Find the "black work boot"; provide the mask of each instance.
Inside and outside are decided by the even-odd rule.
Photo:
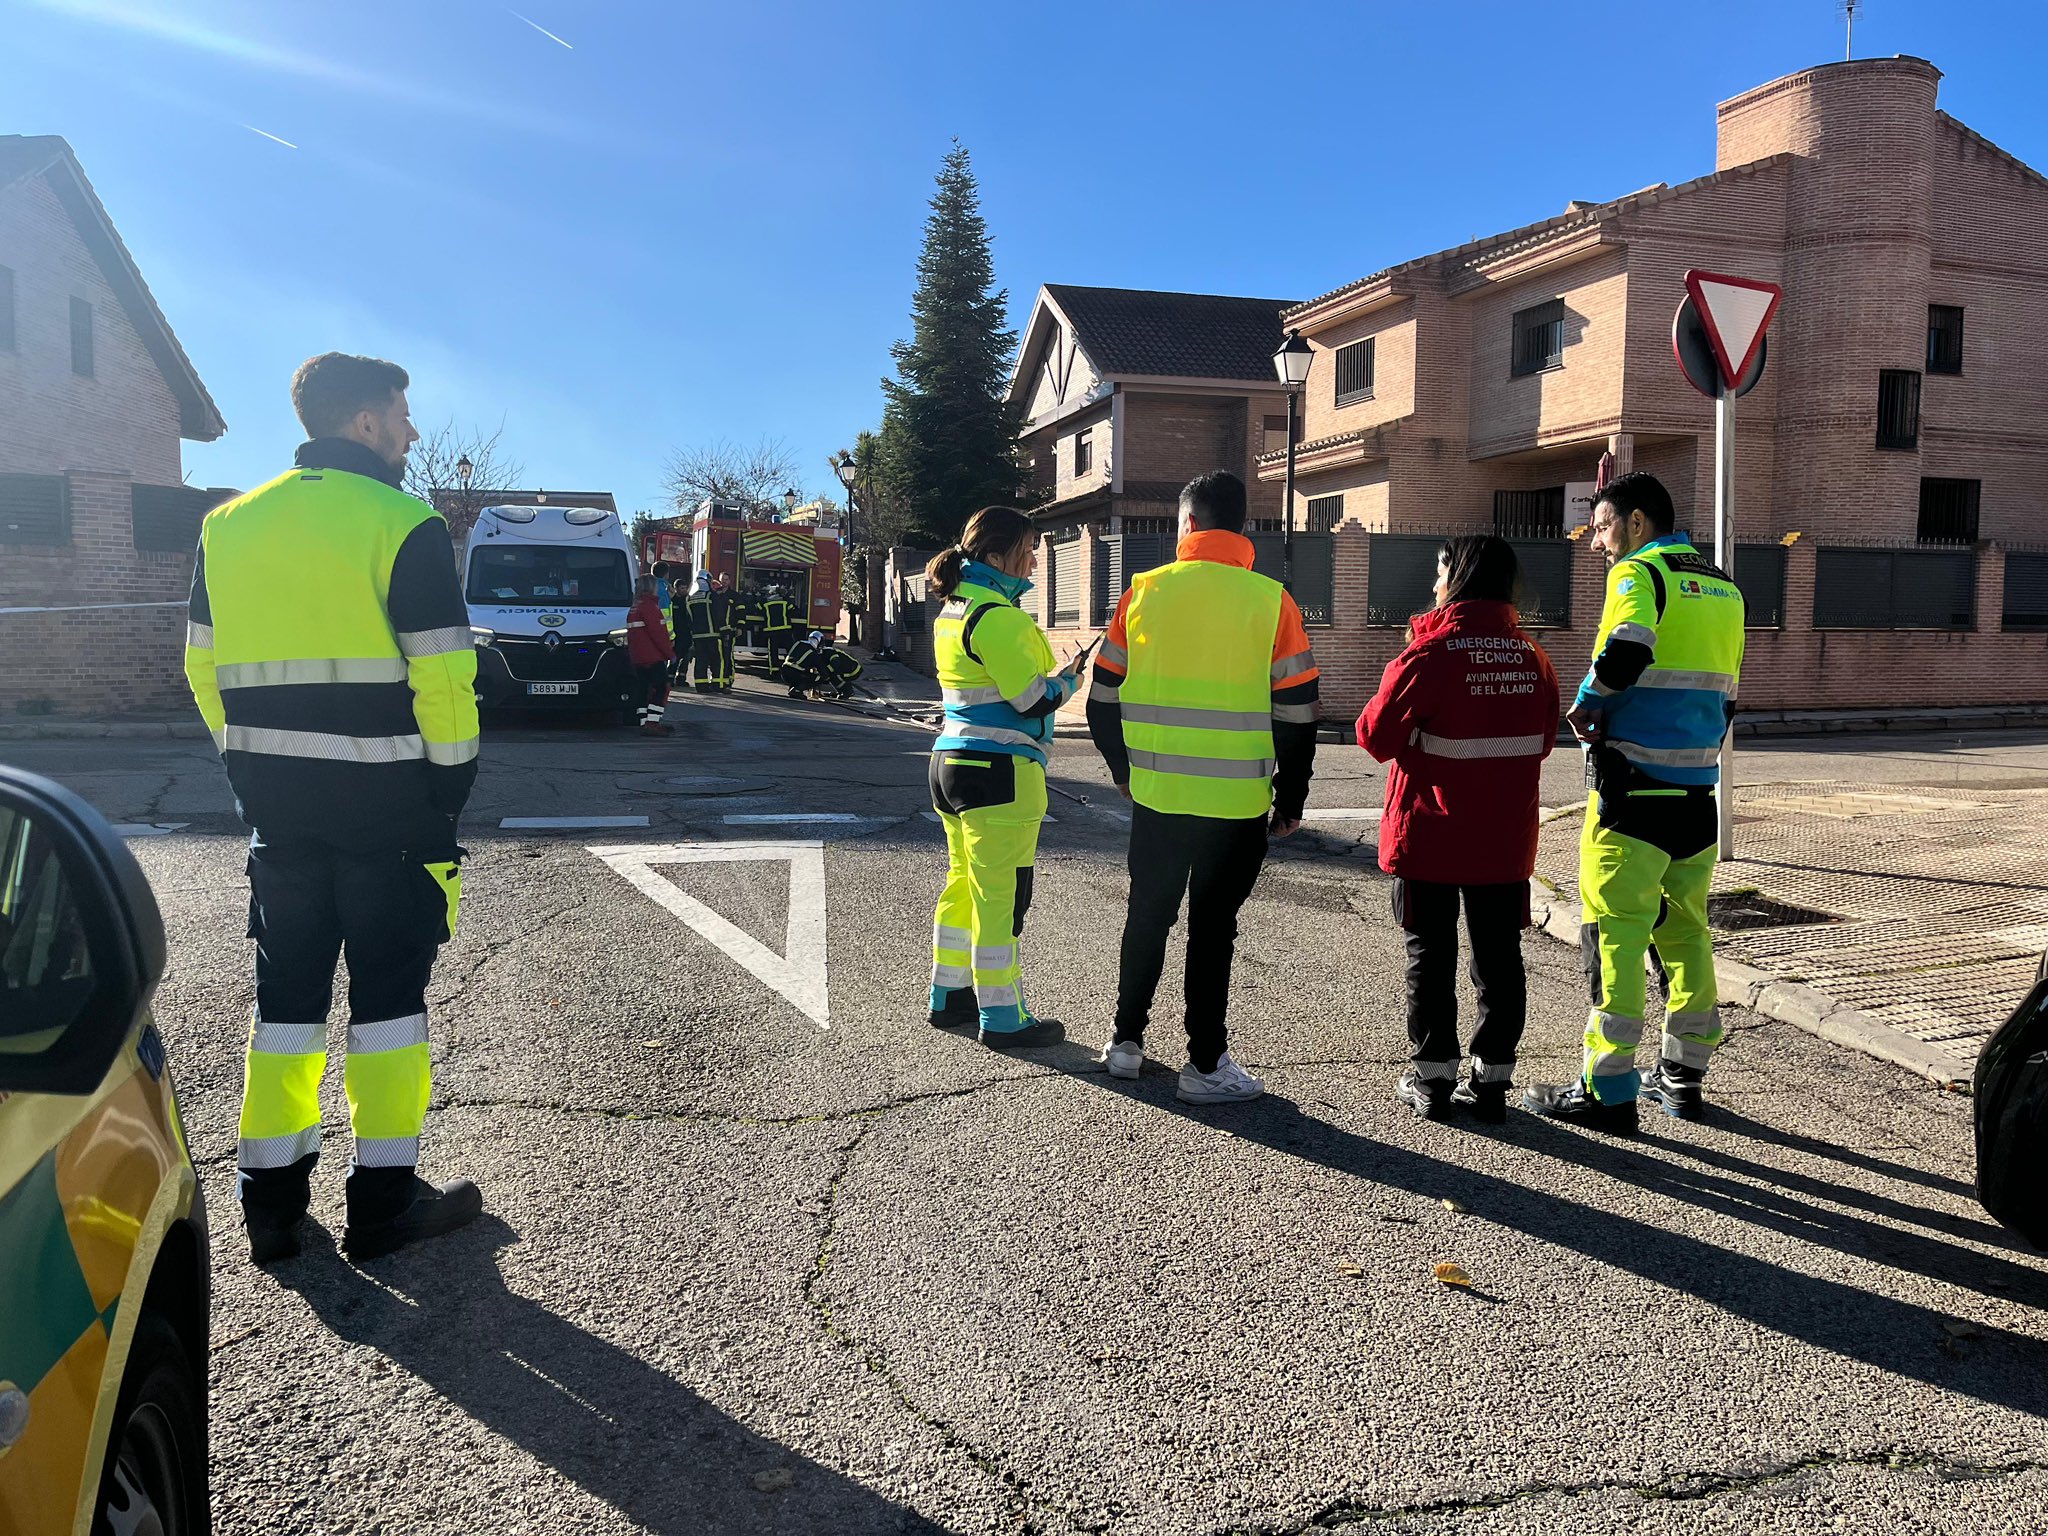
[[[262,1266],[296,1257],[301,1253],[300,1229],[302,1217],[286,1220],[258,1217],[247,1217],[245,1223],[252,1263]]]
[[[1448,1120],[1456,1082],[1455,1077],[1425,1078],[1412,1068],[1402,1076],[1396,1087],[1396,1098],[1411,1109],[1418,1118],[1433,1121]]]
[[[483,1210],[482,1194],[473,1182],[459,1177],[439,1186],[414,1176],[410,1201],[393,1216],[367,1224],[351,1218],[343,1234],[342,1249],[353,1258],[364,1259],[385,1255],[413,1242],[442,1235],[473,1221]]]
[[[983,1029],[979,1031],[980,1043],[991,1050],[1004,1051],[1048,1046],[1061,1043],[1065,1038],[1063,1026],[1059,1020],[1032,1018],[1024,1027],[1016,1031],[1000,1032]]]
[[[1470,1113],[1475,1120],[1490,1124],[1505,1123],[1507,1111],[1507,1101],[1511,1085],[1509,1081],[1481,1081],[1474,1075],[1458,1084],[1451,1096],[1452,1103]]]
[[[1705,1070],[1662,1059],[1653,1070],[1644,1076],[1641,1089],[1641,1098],[1661,1105],[1667,1115],[1683,1120],[1696,1121],[1704,1116],[1702,1089]]]
[[[943,1008],[929,1010],[928,1017],[932,1027],[942,1029],[979,1029],[979,1009],[972,989],[952,989]]]
[[[1638,1129],[1635,1099],[1604,1104],[1587,1091],[1582,1080],[1562,1085],[1547,1084],[1530,1087],[1524,1092],[1524,1107],[1537,1115],[1619,1136],[1634,1135]]]

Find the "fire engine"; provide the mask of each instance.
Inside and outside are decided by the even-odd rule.
[[[734,591],[752,585],[763,590],[779,589],[789,598],[795,636],[816,628],[832,634],[841,615],[841,550],[836,527],[748,517],[739,505],[706,500],[693,509],[688,528],[658,528],[642,536],[641,569],[650,571],[657,560],[669,562],[679,629],[686,629],[680,616],[684,595],[700,570],[728,577]]]

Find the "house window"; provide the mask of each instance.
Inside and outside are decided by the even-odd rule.
[[[1921,542],[1952,544],[1976,543],[1979,533],[1980,479],[1923,478],[1920,483],[1917,537]]]
[[[1497,490],[1494,494],[1494,524],[1496,533],[1506,538],[1562,538],[1565,531],[1565,486],[1531,490]]]
[[[70,301],[72,367],[74,374],[90,378],[94,371],[93,308],[88,301],[73,296]]]
[[[1088,473],[1092,464],[1092,431],[1085,429],[1074,438],[1074,476],[1078,478]]]
[[[0,265],[0,351],[12,351],[16,349],[16,336],[14,290],[14,272],[9,268]]]
[[[1964,311],[1962,307],[1930,305],[1928,311],[1928,330],[1926,370],[1929,374],[1962,374],[1962,356]]]
[[[1910,370],[1881,370],[1876,441],[1876,448],[1910,451],[1916,450],[1920,411],[1921,373]]]
[[[1262,426],[1263,452],[1273,452],[1284,451],[1287,445],[1287,418],[1284,414],[1263,416]]]
[[[1308,530],[1317,533],[1331,532],[1343,517],[1344,498],[1341,494],[1311,498],[1307,503]]]
[[[1564,303],[1561,298],[1514,313],[1513,320],[1511,375],[1518,377],[1561,365],[1564,342]]]
[[[1375,338],[1368,338],[1336,349],[1335,388],[1335,406],[1342,406],[1372,398],[1374,382]]]

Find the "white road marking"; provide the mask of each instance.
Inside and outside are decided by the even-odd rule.
[[[627,816],[557,816],[509,817],[501,819],[500,828],[510,830],[557,829],[612,829],[645,828],[649,826],[649,819],[647,815]]]
[[[1304,820],[1311,821],[1370,820],[1376,821],[1382,818],[1383,812],[1381,808],[1324,808],[1316,807],[1305,811]]]
[[[823,842],[803,841],[709,842],[589,847],[591,853],[758,979],[794,1005],[822,1029],[829,1029],[829,998]],[[784,862],[790,866],[785,948],[781,956],[661,875],[653,866],[693,863]]]
[[[772,825],[818,823],[845,824],[886,818],[865,817],[851,813],[755,813],[751,814],[728,814],[722,818],[726,825]]]
[[[185,828],[190,824],[183,822],[172,823],[124,823],[114,824],[113,830],[122,837],[151,837],[168,835]]]

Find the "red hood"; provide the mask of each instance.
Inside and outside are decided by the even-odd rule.
[[[1517,610],[1510,603],[1479,600],[1463,600],[1416,615],[1410,623],[1415,643],[1446,634],[1509,634],[1519,626]]]

